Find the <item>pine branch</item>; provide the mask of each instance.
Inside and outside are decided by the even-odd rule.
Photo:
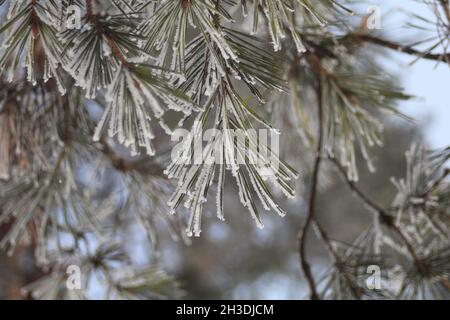
[[[165,178],[167,177],[164,173],[164,167],[157,163],[153,161],[148,157],[144,157],[141,159],[129,159],[119,156],[109,145],[105,140],[106,139],[102,139],[99,141],[101,145],[101,150],[104,154],[110,161],[113,167],[120,171],[124,173],[130,173],[135,172],[142,175],[154,177]]]
[[[449,0],[439,0],[440,3],[445,15],[447,19],[447,22],[450,23],[450,4]]]
[[[348,287],[349,287],[352,294],[356,299],[361,300],[362,294],[358,287],[354,285],[353,281],[349,277],[345,269],[346,266],[344,262],[336,251],[334,247],[330,238],[325,230],[315,218],[313,222],[316,229],[319,237],[325,245],[334,262],[334,266],[337,270],[344,278]]]
[[[284,137],[293,137],[292,145],[297,145],[299,135],[313,145],[315,132],[306,124],[311,113],[318,126],[317,145],[312,147],[313,166],[307,214],[297,239],[300,265],[312,299],[324,299],[330,296],[361,299],[373,294],[360,285],[365,262],[371,262],[377,244],[390,245],[408,258],[408,268],[403,289],[407,295],[419,288],[422,282],[440,283],[448,289],[450,250],[448,246],[448,168],[424,161],[423,153],[412,166],[409,160],[406,179],[393,180],[398,192],[391,208],[384,209],[358,188],[358,151],[372,170],[370,149],[382,142],[382,122],[379,111],[399,114],[392,102],[409,98],[376,62],[376,55],[360,48],[365,44],[378,46],[432,61],[450,61],[448,46],[449,0],[436,0],[431,4],[436,21],[421,19],[435,28],[433,38],[407,45],[368,34],[350,33],[344,17],[336,17],[334,13],[351,12],[334,0],[175,0],[154,1],[142,0],[0,1],[1,13],[7,18],[0,28],[0,180],[0,225],[4,223],[9,232],[0,244],[11,247],[32,239],[40,265],[51,266],[52,271],[30,287],[36,298],[87,298],[83,292],[67,292],[65,267],[73,263],[87,267],[87,274],[94,272],[103,274],[106,298],[167,298],[178,292],[173,280],[158,268],[134,269],[127,252],[112,242],[135,223],[140,224],[151,245],[158,237],[156,229],[165,224],[172,236],[199,236],[209,191],[218,186],[216,196],[217,218],[224,220],[224,194],[227,171],[235,181],[240,201],[259,227],[263,227],[260,208],[284,216],[285,212],[273,194],[271,186],[278,188],[288,199],[295,196],[294,180],[299,175],[259,138],[250,134],[262,127],[268,132],[279,134],[265,116],[269,113],[288,123]],[[318,220],[319,180],[326,172],[324,161],[329,156],[349,187],[375,215],[377,225],[362,235],[377,237],[362,243],[355,241],[347,247],[332,239]],[[152,158],[141,154],[155,155],[153,120],[169,135],[192,124],[186,145],[164,171],[164,157]],[[321,280],[315,278],[307,253],[309,232],[312,227],[327,250],[333,265],[323,293]],[[183,206],[190,211],[185,234],[178,216],[168,215]],[[74,28],[65,22],[71,13],[64,11],[73,4],[82,23]],[[192,153],[192,146],[200,136],[202,148],[200,157]],[[205,140],[204,131],[211,126],[220,133]],[[293,57],[286,84],[284,64]],[[247,22],[253,23],[254,36],[245,33]],[[435,162],[448,161],[448,150],[441,156]],[[419,50],[427,41],[435,41],[429,49]],[[256,34],[262,18],[267,27]],[[103,108],[105,112],[97,124],[97,111]],[[235,16],[239,5],[243,10],[243,18]],[[282,108],[284,101],[294,102],[291,108]],[[377,233],[379,223],[388,234]],[[293,97],[282,95],[290,88]],[[179,180],[176,187],[167,177]],[[319,105],[309,110],[311,100]],[[114,139],[127,149],[116,147]],[[91,251],[103,239],[105,243]],[[440,46],[443,54],[434,53]],[[153,220],[161,217],[163,224]]]
[[[306,241],[307,233],[312,223],[315,219],[316,209],[316,202],[320,165],[322,160],[323,144],[323,107],[322,76],[320,73],[317,77],[317,89],[316,94],[317,98],[318,130],[318,142],[316,151],[316,155],[312,177],[312,182],[308,207],[308,214],[304,225],[298,236],[298,242],[300,262],[303,273],[306,277],[310,292],[310,298],[314,300],[319,300],[320,298],[317,292],[316,287],[310,265],[307,260],[306,255]]]
[[[424,59],[442,62],[450,63],[450,53],[444,53],[436,54],[428,52],[424,52],[413,48],[414,47],[402,45],[388,40],[365,34],[350,34],[346,36],[345,35],[344,40],[349,40],[359,42],[365,42],[373,44],[394,50],[400,52],[419,57]]]
[[[336,159],[330,157],[329,159],[335,166],[341,174],[344,180],[352,191],[370,208],[375,212],[380,222],[389,228],[396,233],[405,245],[412,259],[414,264],[418,270],[423,272],[424,266],[420,257],[418,256],[414,247],[405,235],[402,229],[396,225],[394,220],[392,216],[387,213],[383,208],[374,202],[361,191],[353,181],[349,180],[345,172],[345,170],[339,163]]]

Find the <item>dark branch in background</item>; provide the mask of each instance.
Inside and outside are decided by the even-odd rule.
[[[316,157],[313,172],[310,198],[309,200],[308,213],[306,221],[298,237],[298,242],[300,262],[303,273],[305,275],[310,291],[310,298],[314,300],[319,300],[320,298],[317,292],[315,282],[312,273],[310,265],[306,257],[306,239],[307,233],[311,225],[315,218],[317,192],[320,164],[322,159],[323,139],[323,108],[322,75],[318,74],[317,89],[318,123],[318,143],[316,151]]]
[[[308,216],[302,231],[299,234],[299,249],[301,266],[308,283],[310,290],[310,295],[311,299],[320,299],[309,264],[306,258],[306,234],[312,223],[314,225],[319,239],[324,243],[327,250],[330,254],[338,271],[343,275],[353,295],[359,299],[361,298],[361,292],[348,277],[346,272],[342,269],[346,267],[345,266],[332,244],[332,242],[325,230],[316,219],[316,203],[318,183],[324,141],[323,140],[323,81],[327,79],[334,82],[334,78],[322,65],[319,58],[313,52],[307,52],[308,61],[312,67],[318,79],[318,84],[317,93],[318,103],[319,139],[317,149],[316,161],[314,166],[312,187],[309,205]],[[293,62],[298,64],[298,58]]]
[[[424,266],[420,258],[417,254],[413,246],[405,235],[403,231],[396,225],[392,216],[387,213],[383,208],[374,202],[367,196],[363,193],[353,181],[349,180],[346,173],[344,168],[339,163],[335,158],[329,158],[341,174],[344,180],[352,191],[370,208],[376,213],[377,217],[381,223],[396,233],[405,245],[415,265],[419,271],[424,271]]]
[[[127,159],[119,156],[109,145],[103,138],[100,142],[100,150],[110,161],[112,166],[117,170],[121,172],[126,173],[137,172],[137,173],[155,177],[167,178],[164,173],[164,169],[162,165],[154,161],[148,157],[144,157],[141,159]]]
[[[121,50],[116,43],[111,37],[104,29],[99,21],[98,16],[94,13],[93,6],[93,0],[85,0],[86,14],[87,20],[91,22],[94,26],[97,32],[100,37],[104,36],[105,39],[108,45],[111,49],[111,51],[115,58],[120,61],[120,62],[125,69],[130,69],[131,67]]]
[[[350,34],[346,36],[345,35],[344,40],[350,40],[358,42],[364,42],[373,44],[394,50],[404,53],[416,56],[424,59],[442,62],[450,63],[450,53],[432,54],[434,53],[420,51],[410,46],[406,46],[377,37],[365,34]]]
[[[425,192],[420,195],[420,197],[424,198],[425,197],[436,189],[450,174],[450,168],[446,168],[440,177],[434,181],[434,182]]]

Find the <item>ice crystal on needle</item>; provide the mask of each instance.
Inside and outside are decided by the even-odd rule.
[[[11,82],[17,78],[22,67],[21,62],[24,58],[27,72],[27,80],[34,84],[38,81],[37,76],[38,74],[46,80],[55,76],[61,94],[65,94],[66,90],[63,84],[62,76],[59,70],[60,57],[62,50],[62,45],[57,37],[58,30],[56,28],[53,21],[49,21],[48,17],[56,14],[53,7],[45,6],[39,4],[32,1],[26,1],[27,4],[16,2],[15,6],[11,6],[8,15],[8,20],[4,27],[0,27],[0,35],[5,34],[2,45],[0,49],[0,72],[6,69],[7,79]],[[45,63],[40,66],[40,70],[36,70],[38,62],[35,53],[38,41],[42,46]]]

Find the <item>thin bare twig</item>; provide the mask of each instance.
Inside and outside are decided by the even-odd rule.
[[[411,55],[413,55],[424,59],[449,63],[450,59],[450,53],[442,53],[436,54],[428,52],[423,52],[416,49],[410,46],[406,46],[387,40],[370,35],[364,34],[349,34],[343,39],[351,39],[349,40],[364,42],[373,44],[394,50]]]
[[[320,75],[317,77],[319,78],[317,88],[318,110],[318,138],[317,152],[313,171],[311,191],[309,202],[308,213],[306,221],[298,236],[298,244],[301,268],[307,280],[310,291],[310,298],[313,300],[319,300],[320,298],[317,292],[315,282],[312,273],[310,265],[307,260],[306,255],[306,239],[307,233],[311,225],[315,218],[316,204],[318,181],[321,159],[322,161],[323,137],[323,107],[322,76]]]
[[[450,23],[450,4],[449,0],[440,0],[440,2],[442,9],[443,10],[448,22]]]
[[[359,288],[354,286],[353,281],[349,278],[347,272],[344,271],[345,265],[341,258],[333,246],[331,240],[325,230],[315,218],[313,222],[316,229],[319,237],[325,245],[333,260],[336,268],[343,276],[348,285],[350,290],[356,299],[360,300],[362,296],[361,292]]]
[[[386,212],[383,208],[374,202],[360,190],[356,184],[348,178],[344,168],[340,164],[335,158],[329,158],[341,174],[344,180],[352,191],[369,207],[377,214],[379,221],[396,233],[405,245],[417,268],[421,270],[423,269],[423,264],[420,258],[417,254],[413,246],[408,239],[404,233],[395,223],[393,217]]]

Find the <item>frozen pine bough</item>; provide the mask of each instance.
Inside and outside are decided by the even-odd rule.
[[[408,155],[408,171],[405,178],[393,180],[398,192],[391,208],[382,209],[357,189],[361,161],[374,173],[373,148],[383,146],[383,118],[387,116],[401,116],[394,103],[410,98],[363,45],[367,43],[400,50],[420,58],[449,63],[446,42],[450,17],[442,20],[427,52],[385,39],[363,26],[368,17],[360,16],[347,1],[329,0],[164,0],[102,1],[0,0],[0,221],[5,231],[0,234],[0,246],[13,257],[22,248],[31,247],[36,264],[46,275],[24,288],[24,295],[41,299],[91,299],[92,283],[101,287],[101,297],[115,299],[162,299],[179,297],[183,293],[175,279],[163,270],[160,249],[161,241],[180,241],[187,244],[211,221],[203,219],[211,209],[219,220],[244,219],[227,211],[226,194],[234,196],[259,228],[264,227],[264,210],[284,217],[293,206],[309,205],[301,238],[312,226],[340,268],[332,268],[321,283],[309,279],[311,298],[375,298],[374,292],[361,287],[362,271],[370,262],[383,264],[390,250],[412,262],[398,269],[402,276],[400,290],[383,291],[383,296],[415,297],[417,278],[434,284],[420,298],[437,297],[448,278],[448,184],[446,164],[448,149],[432,155],[415,146]],[[335,167],[352,190],[364,201],[374,215],[374,224],[350,246],[333,242],[316,218],[315,205],[322,181],[330,178]],[[304,243],[299,241],[299,251],[305,276],[309,275]],[[428,4],[440,19],[449,8]],[[293,202],[300,184],[306,191],[303,201]],[[147,266],[135,261],[136,251],[145,252]],[[180,130],[187,133],[182,144],[171,142]],[[255,133],[266,132],[278,145]],[[80,283],[76,276],[78,271],[89,277]],[[127,246],[126,236],[132,237],[134,246]],[[299,179],[301,169],[307,179]]]

